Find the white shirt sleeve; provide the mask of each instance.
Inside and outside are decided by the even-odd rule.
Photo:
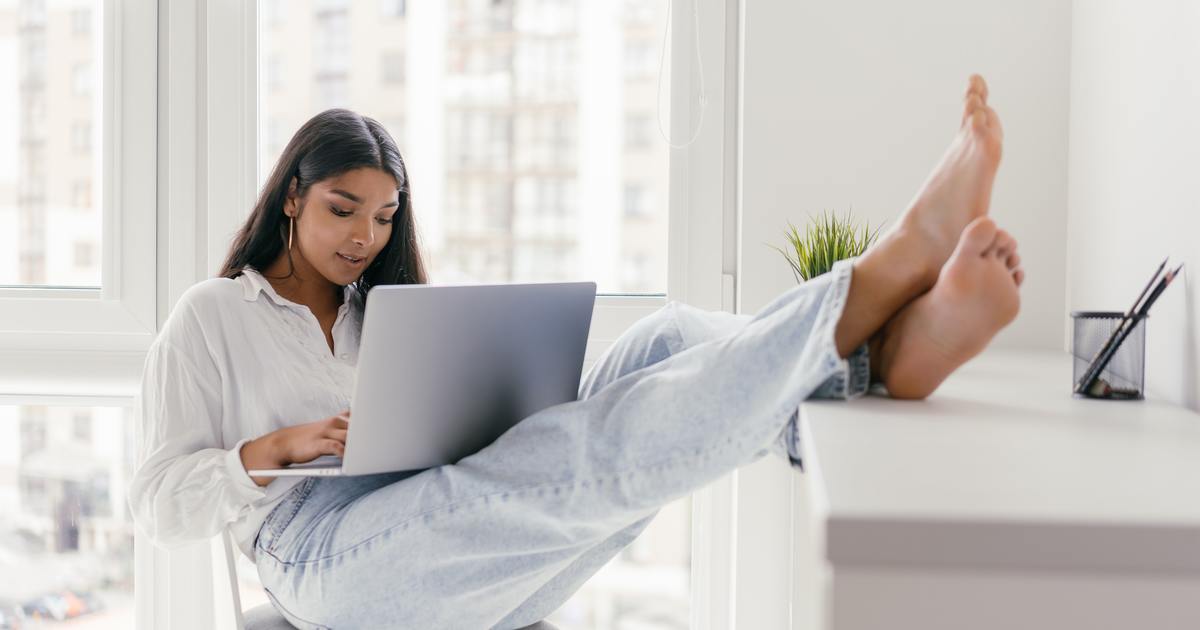
[[[266,496],[266,489],[252,482],[241,461],[240,449],[249,439],[240,440],[230,450],[221,447],[222,400],[220,376],[209,355],[196,351],[204,347],[202,342],[181,339],[178,346],[165,333],[150,347],[144,367],[141,396],[139,465],[129,485],[129,503],[135,523],[157,544],[168,547],[210,538],[251,509]],[[199,331],[182,322],[173,322],[194,334]]]

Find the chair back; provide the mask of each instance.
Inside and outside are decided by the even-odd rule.
[[[214,539],[213,555],[215,607],[216,618],[224,620],[222,624],[231,623],[236,630],[294,630],[294,627],[268,602],[243,613],[236,564],[238,552],[234,546],[231,532],[227,529]]]

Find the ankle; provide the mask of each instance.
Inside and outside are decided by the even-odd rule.
[[[902,289],[909,296],[902,303],[907,303],[932,288],[936,282],[941,268],[941,261],[932,253],[939,248],[930,246],[930,236],[920,226],[902,225],[895,229],[864,255],[860,262],[872,266],[894,286]]]

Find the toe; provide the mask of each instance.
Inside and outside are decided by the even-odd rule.
[[[964,102],[963,117],[963,124],[965,125],[969,122],[973,127],[978,126],[981,122],[986,124],[986,116],[982,121],[976,122],[977,114],[986,107],[985,106],[980,96],[976,94],[968,94]]]
[[[966,254],[983,255],[992,245],[995,240],[998,228],[992,218],[984,216],[975,219],[965,228],[960,238],[958,246],[959,251]]]
[[[1025,277],[1025,272],[1021,269],[1016,269],[1013,273],[1013,277],[1015,282],[1017,286],[1021,286]]]
[[[998,229],[994,240],[989,252],[1001,260],[1005,260],[1016,251],[1017,244],[1014,237],[1004,229]]]
[[[987,106],[982,105],[969,114],[969,121],[974,131],[979,134],[986,134],[991,132],[992,126],[992,118],[990,110]]]
[[[972,74],[968,80],[968,86],[966,92],[966,96],[974,95],[978,95],[983,102],[987,102],[988,90],[986,82],[980,74]]]
[[[987,117],[986,126],[990,133],[994,135],[996,139],[1001,140],[1003,139],[1003,130],[998,115],[992,107],[984,105],[987,113]]]
[[[1016,270],[1020,265],[1021,259],[1018,253],[1012,252],[1005,261],[1007,269],[1012,270]]]

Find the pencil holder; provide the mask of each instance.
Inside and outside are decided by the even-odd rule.
[[[1087,392],[1075,395],[1078,397],[1130,400],[1140,400],[1144,398],[1144,375],[1145,333],[1147,321],[1143,320],[1132,329],[1100,374],[1096,384]],[[1071,313],[1073,320],[1072,352],[1073,356],[1073,371],[1072,392],[1124,316],[1121,312],[1076,311]]]

